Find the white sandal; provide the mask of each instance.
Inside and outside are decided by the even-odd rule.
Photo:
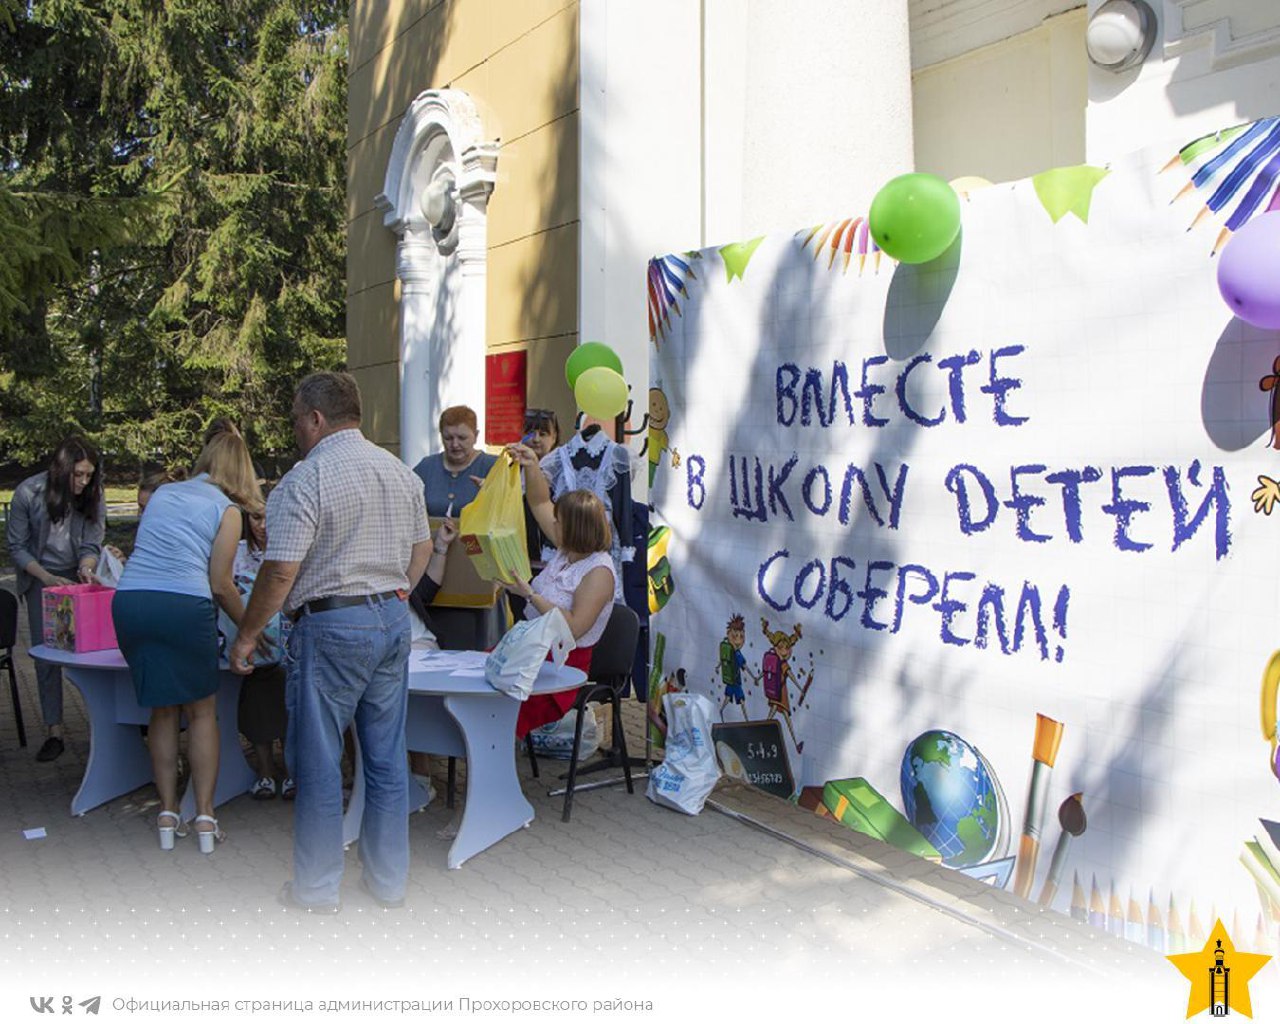
[[[198,826],[202,822],[212,823],[213,828],[205,830],[196,828],[195,833],[199,841],[199,846],[201,854],[211,854],[214,850],[216,844],[225,841],[227,835],[218,826],[217,819],[209,815],[197,815],[193,820],[193,824]]]
[[[179,811],[162,810],[157,816],[157,834],[161,850],[170,851],[174,849],[175,838],[185,837],[188,833],[187,827],[182,823]],[[166,820],[170,820],[173,824],[165,824]]]

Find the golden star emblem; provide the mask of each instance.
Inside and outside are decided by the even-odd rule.
[[[1191,982],[1187,1019],[1209,1009],[1215,994],[1211,974],[1216,968],[1220,944],[1223,966],[1227,971],[1227,1007],[1252,1019],[1252,1009],[1247,984],[1272,957],[1265,955],[1237,951],[1220,919],[1218,919],[1202,951],[1168,956],[1168,960]],[[1217,998],[1222,999],[1223,988],[1217,988]]]

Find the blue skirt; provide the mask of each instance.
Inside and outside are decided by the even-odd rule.
[[[112,603],[112,613],[119,647],[132,672],[138,703],[144,707],[165,707],[189,703],[209,697],[219,689],[217,619],[213,602],[209,599],[156,591],[128,590],[117,592]]]

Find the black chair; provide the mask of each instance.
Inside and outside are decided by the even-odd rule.
[[[603,634],[593,648],[588,681],[579,691],[572,708],[577,714],[569,767],[562,820],[568,823],[578,774],[619,765],[623,769],[628,793],[634,793],[631,771],[631,760],[627,751],[621,712],[620,696],[625,693],[631,680],[639,631],[639,620],[635,612],[624,604],[615,603]],[[578,754],[586,705],[590,700],[609,699],[612,710],[612,741],[610,749],[602,753],[601,760],[579,771]]]
[[[19,692],[17,684],[13,652],[17,639],[18,611],[18,598],[7,589],[0,589],[0,670],[7,670],[10,690],[20,745],[26,748],[27,742]]]

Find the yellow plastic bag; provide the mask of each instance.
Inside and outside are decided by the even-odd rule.
[[[478,575],[483,579],[510,583],[518,579],[527,581],[531,576],[525,527],[524,508],[519,466],[504,453],[489,471],[474,501],[463,508],[459,522],[460,540]]]

